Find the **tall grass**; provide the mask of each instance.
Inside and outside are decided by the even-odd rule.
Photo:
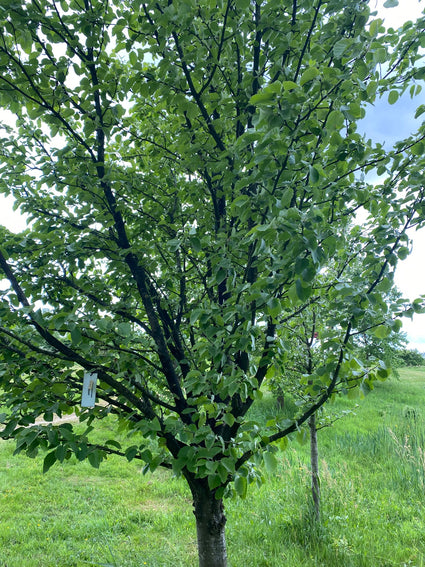
[[[292,442],[287,450],[279,454],[278,470],[261,488],[251,487],[247,499],[226,501],[229,564],[236,567],[425,567],[425,500],[424,496],[425,464],[425,369],[401,372],[401,380],[380,384],[358,407],[355,414],[339,420],[333,427],[319,432],[321,466],[322,520],[319,525],[311,512],[308,447]],[[97,470],[72,459],[62,465],[55,465],[47,475],[42,475],[42,457],[32,460],[22,456],[13,456],[13,443],[4,442],[0,446],[0,567],[36,567],[104,565],[119,567],[194,567],[197,561],[195,526],[189,492],[183,481],[173,478],[166,470],[145,476],[136,464],[112,457]],[[265,419],[276,410],[273,399],[266,397],[257,409],[257,416]],[[335,411],[349,408],[351,402],[341,398],[335,405]]]

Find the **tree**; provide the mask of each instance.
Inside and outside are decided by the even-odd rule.
[[[399,349],[397,353],[398,358],[400,362],[400,366],[423,366],[425,362],[425,358],[423,354],[421,354],[418,350],[414,349]]]
[[[4,126],[1,147],[1,191],[14,196],[18,208],[29,217],[28,229],[17,235],[1,229],[0,267],[8,283],[2,292],[0,336],[2,369],[3,438],[16,437],[18,450],[34,456],[39,447],[47,449],[44,470],[74,454],[96,466],[110,453],[141,460],[152,470],[162,465],[185,477],[192,494],[198,536],[200,566],[226,566],[224,495],[234,492],[244,497],[248,483],[262,475],[257,466],[262,458],[269,469],[275,467],[274,444],[301,426],[348,380],[353,335],[365,319],[380,317],[380,296],[390,285],[397,259],[407,254],[406,229],[423,221],[423,129],[388,152],[357,134],[356,121],[364,116],[364,105],[387,91],[391,102],[424,72],[420,62],[423,22],[387,32],[362,0],[210,1],[4,0],[0,8],[0,104],[17,117],[16,129]],[[262,429],[246,417],[267,375],[285,350],[284,325],[324,298],[334,307],[323,320],[326,355],[321,371],[310,376],[313,395],[309,406],[290,424],[274,423]],[[133,434],[124,448],[114,438],[98,446],[89,441],[93,424],[111,414]],[[85,373],[98,386],[96,407],[79,409]],[[89,427],[81,434],[70,425],[54,425],[52,416],[74,410]],[[321,276],[336,260],[341,269],[323,286]],[[348,268],[355,257],[361,258],[361,274],[350,278]],[[383,181],[373,186],[362,174],[375,170]],[[360,209],[369,216],[363,225],[352,223]],[[34,425],[40,414],[51,424]],[[413,83],[412,96],[421,90]]]
[[[291,394],[291,399],[295,399],[298,406],[303,406],[300,410],[301,416],[304,411],[305,405],[310,406],[316,395],[310,388],[315,385],[310,378],[315,370],[316,372],[322,361],[318,348],[318,329],[321,324],[317,325],[317,311],[316,306],[312,309],[306,309],[303,313],[303,320],[297,321],[292,321],[288,328],[288,336],[291,346],[283,360],[280,368],[276,369],[276,364],[273,370],[273,374],[270,378],[269,382],[271,389],[275,394],[278,407],[284,408],[285,394]],[[317,416],[314,412],[308,419],[308,426],[310,445],[310,470],[312,505],[315,519],[320,520],[320,492],[319,459],[317,432]],[[299,431],[303,442],[305,438],[303,432]],[[358,378],[354,384],[358,386]],[[335,388],[333,394],[337,393]]]
[[[357,347],[359,357],[373,364],[373,362],[379,360],[383,361],[388,368],[390,368],[393,375],[398,376],[397,368],[400,366],[400,353],[401,347],[407,343],[407,334],[396,329],[396,332],[384,333],[382,335],[380,328],[376,334],[372,328],[367,332],[358,334],[355,340]],[[394,287],[385,293],[384,299],[387,309],[397,308],[397,301],[402,295],[398,289]]]
[[[332,306],[326,302],[322,304],[318,303],[305,309],[302,320],[291,320],[287,326],[287,340],[291,344],[278,366],[275,362],[274,372],[268,383],[280,407],[285,394],[290,396],[300,416],[311,405],[321,387],[311,379],[314,374],[321,375],[326,367],[325,363],[327,348],[323,348],[321,338],[326,332],[321,323],[326,317],[326,311],[332,310]],[[385,380],[390,373],[388,356],[378,356],[382,354],[387,355],[386,344],[400,344],[398,324],[385,340],[374,337],[375,328],[382,332],[382,322],[385,317],[400,310],[401,294],[391,293],[397,299],[392,303],[385,293],[381,321],[377,318],[378,312],[375,313],[374,325],[370,326],[370,321],[365,317],[362,324],[368,324],[363,333],[359,328],[353,336],[354,355],[340,371],[346,375],[346,380],[334,387],[333,395],[347,395],[353,399],[365,396],[374,387],[369,375],[375,375],[381,380]],[[318,431],[333,424],[336,420],[351,412],[345,410],[339,414],[323,405],[316,413],[312,414],[304,428],[297,433],[301,442],[305,442],[308,437],[310,445],[310,470],[312,511],[315,520],[319,520],[321,504]],[[296,419],[297,415],[290,416]]]

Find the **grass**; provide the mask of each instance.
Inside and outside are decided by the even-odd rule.
[[[321,524],[313,522],[310,508],[308,447],[292,443],[286,451],[279,454],[278,470],[261,488],[251,487],[245,500],[226,501],[229,565],[237,567],[425,567],[425,368],[401,370],[401,379],[380,383],[355,411],[319,434],[321,466],[322,514]],[[0,447],[0,567],[106,566],[123,567],[195,567],[197,562],[195,525],[189,492],[183,481],[175,479],[165,470],[143,476],[137,464],[110,457],[98,470],[72,459],[62,465],[55,465],[46,476],[42,474],[42,456],[35,459],[13,455],[14,445],[4,441]],[[273,400],[265,398],[258,411],[265,417],[273,411]],[[341,398],[335,405],[337,412],[352,407],[353,403]]]

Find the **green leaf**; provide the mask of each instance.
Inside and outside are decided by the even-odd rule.
[[[377,375],[380,380],[384,380],[387,379],[390,374],[389,370],[386,368],[379,368],[377,372]]]
[[[52,451],[46,455],[43,461],[43,473],[46,473],[53,465],[57,460],[56,451],[55,449],[54,451]]]
[[[319,74],[319,70],[315,67],[309,67],[301,76],[300,81],[300,85],[302,86],[308,82],[309,82],[315,79]]]
[[[276,98],[276,94],[272,92],[261,92],[256,94],[251,97],[249,102],[253,105],[257,105],[266,104],[271,102]]]
[[[266,470],[269,474],[273,474],[276,470],[277,466],[277,460],[274,454],[270,451],[266,451],[263,456]]]
[[[276,369],[274,365],[270,365],[266,373],[266,378],[269,379],[273,378],[274,377],[276,373]]]
[[[381,325],[376,328],[373,331],[374,336],[375,336],[380,339],[384,339],[387,338],[391,331],[392,330],[388,327],[384,325]]]
[[[235,421],[235,417],[230,413],[226,413],[223,418],[223,421],[230,427],[234,425]]]
[[[135,68],[137,67],[139,63],[137,55],[134,51],[131,51],[129,54],[129,60],[132,67]]]
[[[345,119],[343,113],[337,110],[333,110],[335,111],[330,112],[326,122],[326,128],[332,131],[333,130],[339,130],[343,127]]]
[[[377,48],[374,52],[374,59],[375,63],[385,63],[387,59],[387,50],[384,48]]]
[[[423,104],[419,106],[416,111],[414,117],[416,119],[424,113],[425,113],[425,104]]]
[[[127,448],[125,452],[125,456],[129,462],[133,460],[136,455],[138,454],[139,450],[137,446],[132,446],[128,448]]]
[[[52,392],[56,394],[65,394],[67,391],[67,384],[63,383],[54,383],[52,386]]]
[[[409,256],[410,252],[409,248],[404,246],[403,246],[398,249],[397,254],[400,260],[404,260],[405,259]]]
[[[122,322],[117,325],[117,331],[119,335],[125,338],[127,338],[131,336],[132,330],[131,324],[127,322]]]
[[[295,283],[296,291],[296,293],[298,297],[301,301],[305,301],[308,300],[311,295],[312,291],[312,288],[303,284],[300,279],[297,279]]]
[[[99,450],[95,450],[89,453],[88,454],[88,459],[91,466],[95,468],[99,468],[101,460],[102,460],[101,454]]]
[[[307,443],[308,439],[308,435],[306,430],[304,429],[302,429],[296,433],[295,437],[297,442],[301,444],[301,445],[305,445]]]
[[[309,178],[311,183],[314,184],[318,183],[319,179],[320,179],[320,175],[318,171],[314,166],[310,165],[309,168]]]
[[[78,327],[74,327],[71,331],[71,337],[72,343],[75,347],[76,346],[81,343],[82,337],[81,333]]]
[[[383,5],[386,8],[390,8],[397,7],[399,4],[398,0],[386,0]]]
[[[80,462],[85,460],[87,458],[88,454],[88,448],[86,443],[81,443],[78,445],[78,449],[76,451],[76,456],[77,458]]]
[[[159,421],[157,417],[156,417],[151,421],[149,423],[149,429],[152,431],[157,432],[161,431],[161,426]]]
[[[72,430],[72,424],[68,423],[64,423],[59,426],[59,432],[64,439],[68,441],[74,441],[75,436]]]
[[[247,481],[246,477],[239,475],[235,478],[234,485],[236,493],[242,498],[245,498],[247,493]]]
[[[111,439],[110,439],[105,442],[105,445],[114,447],[115,448],[119,450],[121,449],[121,445],[118,441]]]
[[[371,21],[370,24],[370,33],[372,36],[376,36],[379,32],[380,29],[382,25],[382,19],[377,18],[377,19]]]
[[[217,272],[215,276],[216,283],[219,284],[220,284],[226,279],[227,275],[227,270],[224,268],[220,267]]]
[[[268,311],[270,315],[274,318],[278,317],[281,314],[282,310],[280,302],[277,298],[271,298],[267,303]]]
[[[366,396],[372,391],[373,387],[372,382],[371,384],[370,380],[363,380],[361,384],[360,385],[360,390],[361,394],[365,397]]]
[[[222,485],[222,480],[219,474],[210,474],[208,477],[208,485],[211,490],[213,490],[217,488]]]
[[[32,50],[32,38],[30,29],[22,28],[18,31],[18,35],[20,42],[20,44],[22,48],[26,54],[30,54]]]
[[[200,252],[202,248],[201,240],[196,236],[191,236],[190,241],[193,248],[195,252]]]
[[[343,38],[336,42],[333,48],[333,52],[335,57],[338,59],[342,58],[341,57],[344,53],[351,43],[351,40],[348,38]]]
[[[298,86],[295,82],[291,81],[284,81],[283,80],[282,85],[285,91],[289,91],[298,88]]]
[[[418,298],[413,301],[412,306],[415,313],[424,313],[425,311],[423,301],[421,298]]]
[[[192,325],[198,320],[200,316],[204,311],[201,309],[193,309],[190,314],[190,324]]]
[[[392,321],[392,325],[391,325],[393,332],[398,333],[401,329],[403,325],[402,321],[399,319],[394,319],[396,320]]]
[[[421,156],[424,154],[425,146],[423,142],[419,142],[412,146],[411,151],[414,156]]]
[[[58,445],[55,451],[57,460],[62,463],[65,460],[67,452],[67,447],[62,444],[61,444],[59,445]]]
[[[399,95],[398,91],[394,90],[391,90],[388,96],[388,101],[390,105],[392,105],[396,103],[399,97]]]
[[[180,247],[181,243],[180,239],[175,238],[168,241],[167,244],[168,247],[171,252],[176,252]]]

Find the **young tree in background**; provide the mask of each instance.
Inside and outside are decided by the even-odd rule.
[[[303,312],[303,317],[288,322],[286,332],[287,349],[280,362],[276,359],[269,372],[269,387],[276,397],[278,404],[282,409],[284,397],[289,395],[290,410],[286,409],[284,416],[291,415],[291,419],[303,414],[306,408],[310,407],[322,386],[312,379],[313,375],[327,374],[325,359],[327,355],[327,327],[322,325],[327,319],[326,311],[332,311],[332,306],[325,302],[307,307]],[[383,294],[381,307],[382,317],[380,322],[376,311],[372,328],[365,317],[363,323],[368,325],[363,332],[359,328],[353,338],[354,346],[353,355],[342,367],[340,372],[346,377],[334,389],[332,398],[338,395],[347,395],[352,399],[363,397],[374,387],[370,375],[382,380],[386,379],[391,371],[397,372],[388,365],[396,357],[389,354],[394,346],[403,342],[403,334],[399,333],[400,321],[394,322],[392,326],[383,326],[382,322],[398,312],[402,303],[401,294],[394,292],[390,294]],[[298,437],[303,443],[308,437],[310,444],[310,469],[312,504],[315,519],[319,521],[321,509],[318,431],[333,424],[336,420],[350,412],[345,410],[339,414],[326,406],[322,406],[317,412],[311,415],[303,429],[298,431]],[[296,413],[292,410],[295,401]],[[377,338],[375,332],[382,337]],[[383,334],[389,335],[382,339]]]
[[[226,566],[224,495],[233,491],[244,497],[248,483],[258,476],[259,454],[269,469],[275,466],[274,443],[303,425],[344,383],[355,379],[350,369],[352,338],[366,318],[381,320],[380,296],[390,286],[397,259],[406,255],[407,228],[423,220],[423,129],[388,153],[356,133],[356,121],[364,116],[363,105],[386,91],[392,103],[423,71],[420,61],[423,21],[387,33],[364,0],[209,1],[4,0],[0,8],[0,103],[17,117],[17,128],[2,128],[0,186],[29,217],[29,228],[18,235],[1,228],[0,268],[8,284],[3,286],[0,314],[1,402],[8,407],[3,438],[16,437],[18,448],[33,456],[40,446],[48,450],[44,470],[74,454],[96,466],[110,453],[144,461],[151,470],[163,465],[184,476],[191,490],[196,518],[200,566]],[[265,375],[286,348],[284,326],[314,304],[325,300],[333,307],[322,321],[327,346],[322,371],[309,376],[314,396],[292,424],[270,424],[263,430],[246,416],[260,394]],[[133,434],[125,448],[112,439],[99,446],[90,442],[90,428],[80,434],[69,424],[54,425],[51,418],[74,409],[89,426],[111,414]],[[98,406],[79,410],[84,373],[96,381]],[[322,274],[336,258],[341,269],[324,286]],[[361,274],[350,278],[349,266],[356,259],[361,261]],[[376,170],[382,181],[374,186],[362,174]],[[352,225],[360,209],[369,216],[362,226]],[[50,424],[34,424],[41,414]]]
[[[416,349],[412,350],[408,349],[400,349],[397,353],[400,362],[400,366],[425,366],[425,359],[424,355],[417,350]]]

